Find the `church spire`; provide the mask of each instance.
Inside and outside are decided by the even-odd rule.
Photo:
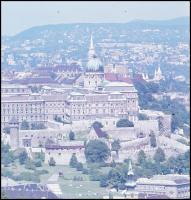
[[[134,172],[133,172],[131,160],[129,161],[128,174],[126,175],[131,176],[129,175],[134,175]]]
[[[92,34],[91,33],[90,45],[90,49],[94,49],[93,40]]]
[[[95,51],[93,41],[93,37],[91,33],[90,45],[88,55],[89,60],[90,59],[94,57],[95,55]]]

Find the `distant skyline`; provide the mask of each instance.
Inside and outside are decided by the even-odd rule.
[[[12,36],[31,27],[50,24],[71,23],[100,23],[109,22],[107,23],[116,22],[128,22],[132,20],[140,19],[147,20],[145,19],[154,20],[163,20],[181,17],[184,16],[189,16],[189,1],[161,1],[152,2],[144,1],[139,2],[123,1],[99,1],[92,1],[87,2],[83,1],[68,1],[62,2],[54,1],[44,2],[40,1],[36,2],[32,1],[28,2],[17,1],[11,2],[2,1],[1,7],[2,17],[1,21],[2,35]]]

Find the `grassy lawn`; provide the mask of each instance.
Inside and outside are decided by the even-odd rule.
[[[47,184],[48,179],[54,174],[57,173],[62,172],[64,176],[58,178],[58,182],[60,186],[63,193],[63,198],[73,198],[80,199],[78,198],[89,199],[87,198],[96,199],[101,198],[105,195],[108,195],[107,189],[99,187],[99,181],[92,181],[89,179],[89,175],[83,174],[82,173],[82,172],[70,167],[71,166],[56,166],[52,167],[44,163],[42,167],[35,168],[38,170],[42,170],[43,169],[48,170],[49,174],[44,174],[40,176],[41,183]],[[16,161],[15,166],[11,165],[10,166],[5,168],[11,170],[15,175],[25,171],[29,172],[33,172],[33,170],[31,170],[25,169],[24,165],[20,165],[18,161],[17,163]],[[107,173],[110,168],[108,167],[101,167],[103,168],[98,169],[104,173]],[[82,177],[84,181],[76,181],[72,179],[76,176],[77,177]],[[19,183],[27,183],[27,181],[19,181]]]
[[[69,166],[59,166],[51,167],[47,165],[43,165],[43,169],[49,170],[49,174],[41,175],[41,181],[42,183],[46,183],[50,176],[52,176],[54,173],[63,172],[64,177],[59,177],[58,182],[60,186],[63,193],[63,198],[101,198],[104,196],[102,195],[107,195],[108,193],[105,188],[103,188],[99,187],[99,181],[90,181],[88,175],[82,174],[82,172],[75,170],[77,169],[72,168]],[[83,181],[75,181],[73,180],[74,176],[81,177],[83,178]],[[110,170],[106,168],[104,171]]]
[[[105,188],[103,188],[99,187],[99,181],[82,181],[62,180],[60,181],[59,179],[60,186],[62,190],[63,194],[63,198],[77,198],[75,199],[82,198],[94,198],[96,199],[101,198],[105,195],[108,195],[108,193]]]

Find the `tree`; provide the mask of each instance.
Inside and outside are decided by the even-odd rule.
[[[125,184],[126,180],[126,178],[125,174],[122,169],[123,168],[115,167],[117,168],[113,168],[109,171],[108,176],[109,182],[112,186],[118,190],[120,188],[118,187],[122,185],[120,184]]]
[[[21,130],[29,130],[29,123],[25,120],[23,120],[21,124]]]
[[[5,191],[1,191],[1,199],[8,199],[8,198]]]
[[[34,163],[35,167],[41,167],[42,165],[42,161],[39,159],[35,160]]]
[[[10,127],[5,127],[3,130],[4,133],[9,134],[10,134]]]
[[[121,119],[117,122],[116,126],[119,127],[134,127],[134,126],[133,122],[132,122],[127,119]]]
[[[56,163],[53,157],[50,157],[50,159],[48,163],[49,163],[49,166],[55,166],[56,164]]]
[[[109,158],[110,154],[110,150],[106,144],[102,141],[98,140],[90,140],[86,146],[85,151],[85,155],[87,162],[94,163],[100,163],[105,161]]]
[[[76,167],[77,171],[82,171],[83,169],[83,164],[80,162],[78,162]]]
[[[117,155],[120,148],[121,148],[120,144],[120,140],[118,139],[119,140],[114,140],[111,145],[111,147],[112,151],[116,151]]]
[[[116,164],[114,160],[112,160],[111,165],[112,168],[116,167]]]
[[[35,153],[35,159],[37,160],[41,160],[39,161],[44,162],[45,158],[45,154],[41,149],[41,152],[39,152]]]
[[[5,153],[9,152],[10,148],[10,145],[8,144],[4,144],[1,140],[1,153]]]
[[[75,140],[75,133],[71,131],[70,130],[69,137],[70,140]]]
[[[157,146],[156,137],[153,131],[150,136],[150,144],[152,148],[153,146],[153,148]]]
[[[77,167],[78,161],[75,153],[73,153],[71,159],[70,160],[70,164],[69,162],[70,167],[75,168]]]
[[[106,187],[110,184],[108,182],[108,178],[105,174],[105,176],[102,176],[100,180],[100,187]]]
[[[4,166],[8,166],[10,163],[14,162],[15,158],[13,152],[14,151],[9,151],[6,153],[2,153],[1,156],[2,160],[2,164],[4,164]]]
[[[35,170],[36,167],[35,166],[34,162],[29,158],[28,158],[25,163],[25,168],[28,169]]]
[[[148,120],[150,118],[145,114],[139,113],[138,117],[140,121],[141,120]]]
[[[139,165],[143,165],[144,164],[146,160],[146,156],[143,150],[140,150],[137,156],[137,161]]]
[[[163,150],[162,148],[161,150],[160,146],[156,151],[154,155],[154,160],[158,163],[163,162],[165,159],[165,154]]]
[[[26,151],[22,151],[19,155],[19,161],[21,165],[25,163],[27,161],[28,157],[28,155]]]

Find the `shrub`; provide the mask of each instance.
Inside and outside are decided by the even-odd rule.
[[[75,133],[71,131],[70,130],[69,137],[70,140],[75,140]]]
[[[25,167],[26,169],[35,170],[35,168],[36,168],[34,163],[31,159],[27,159],[26,164],[25,162]]]
[[[40,180],[39,175],[34,172],[35,173],[27,172],[20,172],[22,173],[18,176],[17,177],[19,180],[21,177],[21,180],[29,181],[40,182]]]
[[[134,127],[134,126],[133,122],[132,122],[127,119],[121,119],[117,122],[116,126],[119,127]]]
[[[139,112],[138,119],[141,120],[149,120],[149,117],[147,115],[140,113]]]
[[[21,127],[20,129],[23,130],[29,130],[29,124],[25,119],[23,122],[22,120]]]
[[[22,166],[25,162],[26,162],[28,158],[28,153],[27,155],[26,151],[22,151],[19,155],[19,161]]]
[[[12,178],[13,176],[13,172],[9,170],[3,169],[1,173],[1,175],[5,177]]]
[[[110,184],[109,183],[107,176],[102,176],[100,179],[100,187],[106,187]]]
[[[83,181],[83,177],[79,176],[74,176],[73,179],[75,181]]]
[[[83,174],[88,174],[88,172],[89,172],[87,168],[83,168],[82,171]]]
[[[154,156],[154,160],[158,163],[163,162],[165,159],[165,154],[163,150],[164,149],[158,148],[155,153]]]
[[[5,127],[3,130],[4,133],[9,134],[10,134],[10,127]]]
[[[82,171],[83,169],[83,164],[80,162],[78,162],[76,167],[77,171]]]
[[[53,157],[51,157],[48,163],[49,163],[49,166],[55,166],[56,164],[56,163]]]
[[[70,160],[70,164],[69,162],[70,167],[71,167],[75,168],[76,167],[78,163],[77,158],[75,153],[73,153],[71,159]]]
[[[35,170],[35,173],[39,174],[37,175],[48,174],[48,170],[43,170],[45,169],[41,170]]]
[[[42,163],[40,159],[34,161],[34,165],[37,167],[41,167],[42,165]]]

